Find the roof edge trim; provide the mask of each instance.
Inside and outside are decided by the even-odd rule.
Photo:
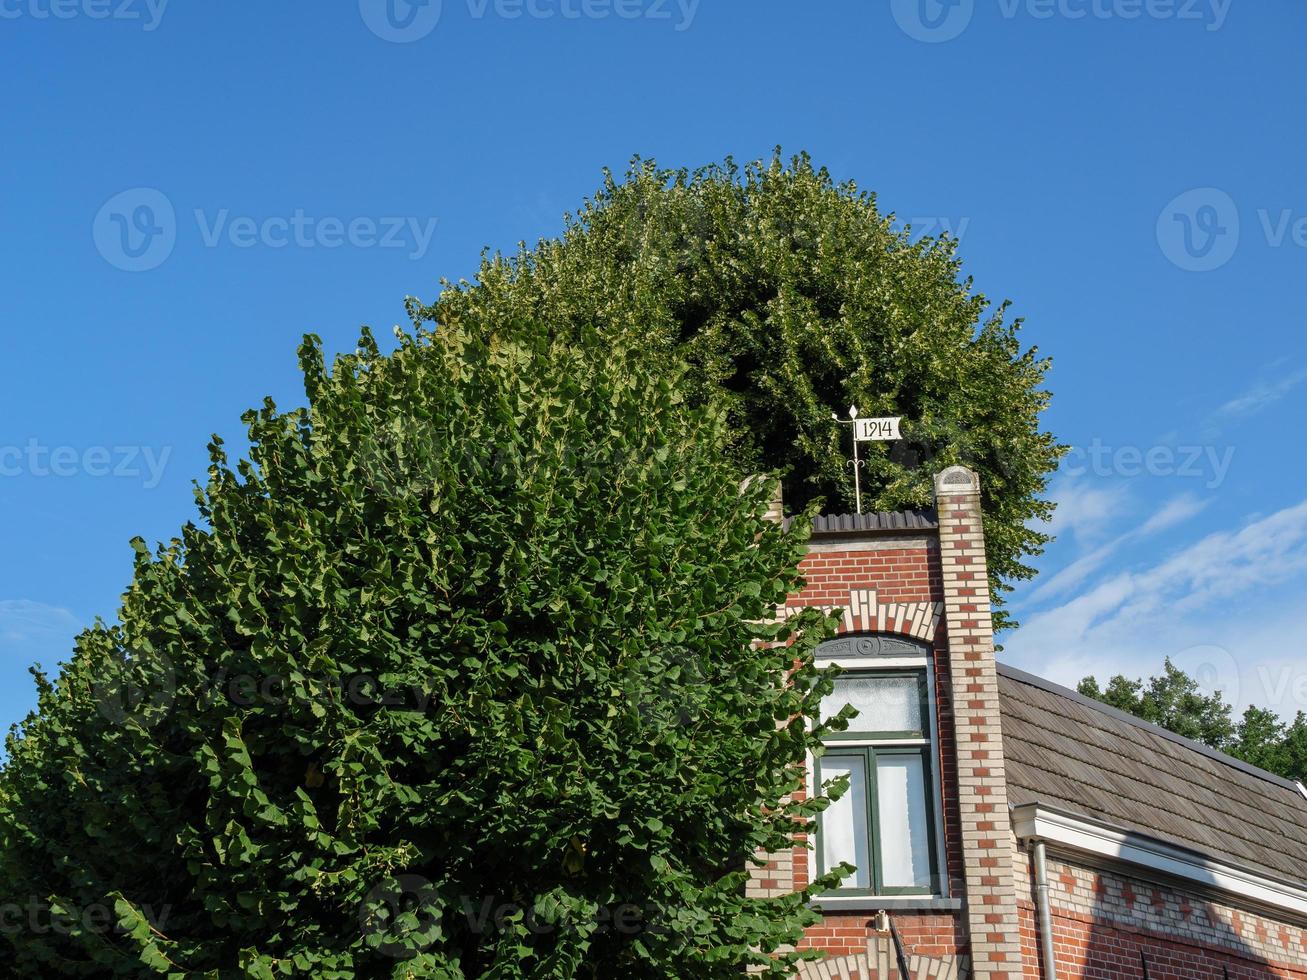
[[[1255,776],[1292,792],[1306,800],[1307,796],[1297,782],[1289,780],[1228,755],[1199,742],[1192,740],[1099,701],[1086,697],[1078,692],[1006,664],[998,663],[997,668],[999,674],[1016,681],[1068,699],[1074,702],[1163,737],[1213,760],[1250,775]]]
[[[1014,830],[1021,841],[1040,840],[1073,851],[1143,868],[1214,891],[1238,897],[1262,906],[1291,912],[1300,919],[1307,919],[1307,887],[1269,877],[1264,873],[1213,859],[1198,852],[1176,846],[1146,835],[1123,830],[1033,802],[1012,809]]]

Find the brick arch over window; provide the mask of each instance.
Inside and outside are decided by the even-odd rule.
[[[968,976],[970,968],[969,958],[964,955],[948,955],[929,957],[912,954],[907,957],[910,977],[904,978],[898,967],[897,957],[890,935],[883,933],[872,933],[868,938],[866,951],[804,964],[800,966],[795,976],[799,980],[826,980],[830,978],[847,978],[851,980],[963,980]]]
[[[848,603],[843,606],[842,632],[896,633],[929,643],[934,641],[944,614],[944,605],[940,602],[880,603],[876,589],[855,589],[850,591]],[[782,610],[786,617],[799,613],[806,606],[792,605]],[[825,605],[817,607],[830,614],[841,607],[837,605]]]

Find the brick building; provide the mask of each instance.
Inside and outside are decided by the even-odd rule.
[[[751,886],[760,894],[787,893],[841,860],[858,866],[857,875],[818,902],[824,921],[804,941],[827,956],[802,968],[801,977],[849,980],[911,978],[1307,978],[1307,790],[995,661],[977,477],[959,466],[938,475],[935,511],[819,518],[804,563],[807,586],[790,604],[843,610],[842,634],[819,648],[819,659],[845,667],[830,709],[852,702],[862,713],[809,767],[810,783],[847,774],[851,790],[822,815],[821,832],[811,844],[769,858]]]

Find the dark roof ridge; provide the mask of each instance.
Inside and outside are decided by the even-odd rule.
[[[813,519],[812,530],[813,536],[828,535],[845,535],[871,532],[888,533],[915,533],[932,532],[938,530],[938,516],[933,508],[870,512],[855,514],[821,514]],[[786,517],[783,525],[788,530],[794,519]]]
[[[1157,725],[1038,676],[1003,663],[997,663],[997,671],[1008,678],[1065,698],[1079,704],[1158,735],[1211,759],[1289,790],[1307,803],[1307,795],[1298,783],[1255,766]]]

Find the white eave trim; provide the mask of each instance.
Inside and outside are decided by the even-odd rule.
[[[1209,890],[1240,898],[1261,906],[1288,911],[1300,918],[1307,918],[1307,887],[1282,881],[1138,834],[1034,804],[1028,804],[1012,809],[1015,834],[1022,841],[1044,841],[1058,849],[1089,855],[1141,868]]]

